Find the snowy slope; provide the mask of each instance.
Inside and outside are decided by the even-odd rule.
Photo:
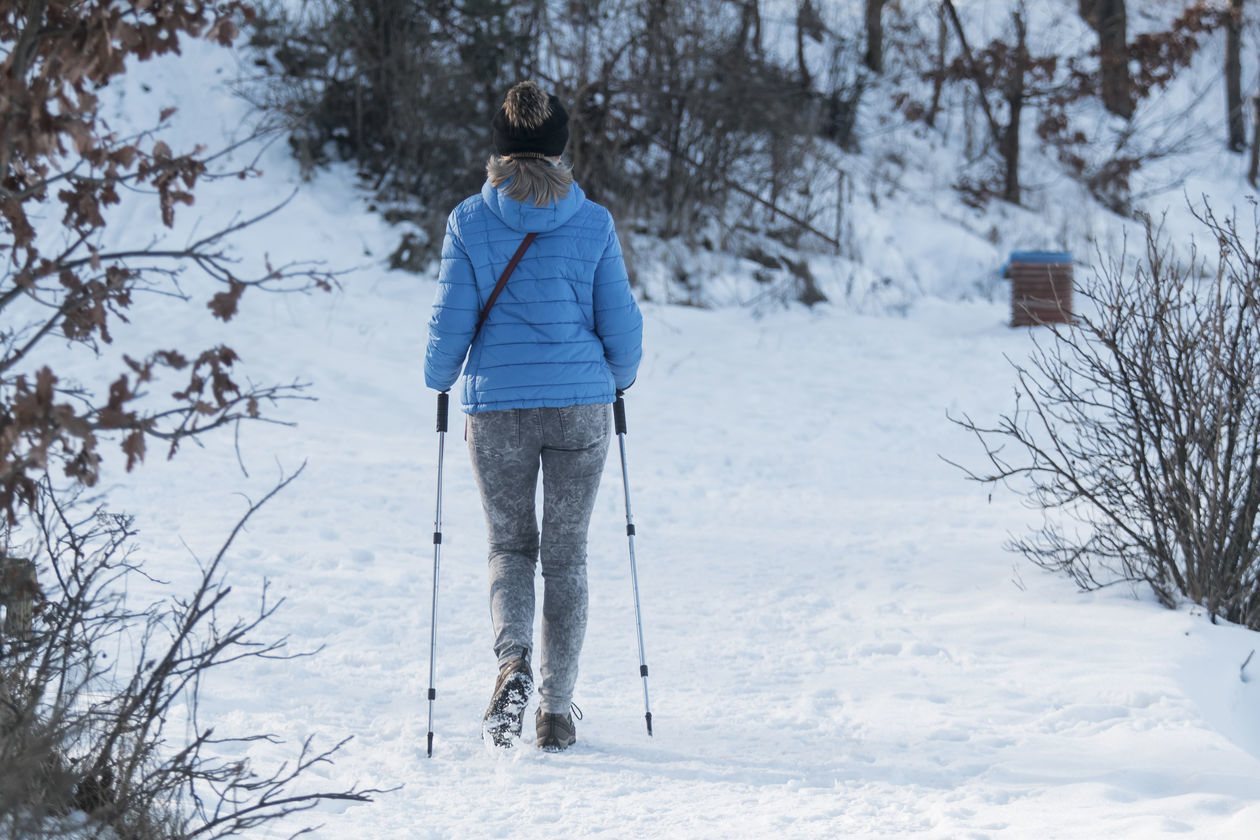
[[[630,473],[656,737],[645,734],[617,458],[610,457],[590,539],[592,615],[577,698],[585,713],[574,749],[562,754],[487,752],[477,727],[494,678],[484,571],[484,526],[456,419],[447,440],[434,758],[425,757],[435,471],[434,395],[422,387],[420,366],[433,279],[385,272],[380,263],[395,240],[340,168],[303,184],[280,144],[262,153],[262,179],[199,188],[197,214],[224,217],[300,189],[288,209],[242,236],[241,255],[318,258],[349,270],[336,293],[306,297],[246,295],[241,318],[225,327],[165,299],[141,303],[192,342],[229,341],[256,378],[308,379],[319,402],[282,405],[275,415],[298,426],[244,428],[238,456],[226,435],[129,474],[112,472],[111,502],[138,515],[146,564],[177,586],[194,572],[190,554],[208,558],[246,505],[304,463],[303,476],[258,515],[227,558],[237,610],[255,610],[265,581],[286,601],[268,627],[296,650],[324,649],[313,658],[247,665],[204,685],[202,719],[236,734],[276,731],[288,746],[250,748],[260,762],[291,756],[304,738],[355,738],[315,782],[322,788],[404,786],[372,804],[312,814],[319,838],[1099,838],[1254,838],[1260,821],[1260,680],[1242,681],[1239,669],[1260,636],[1208,623],[1193,610],[1165,611],[1139,591],[1083,595],[1002,550],[1005,535],[1036,522],[1014,499],[971,485],[939,457],[975,461],[977,446],[947,420],[947,412],[989,416],[1009,406],[1012,375],[1006,360],[1028,351],[1030,333],[1008,328],[1005,303],[918,297],[900,318],[857,314],[845,303],[763,313],[646,305],[645,363],[628,400]],[[137,120],[172,97],[185,99],[191,134],[236,130],[240,106],[210,85],[195,63],[146,69],[150,93],[129,92],[120,107]],[[960,228],[896,193],[861,223],[878,230],[899,218],[922,219],[920,242],[948,242]],[[947,265],[919,285],[930,293],[959,286]],[[152,334],[121,331],[120,347],[148,347]],[[926,245],[904,259],[929,272]],[[969,246],[975,273],[986,252]]]

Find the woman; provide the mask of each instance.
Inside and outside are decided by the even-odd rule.
[[[568,115],[559,100],[532,81],[512,87],[492,122],[494,150],[480,194],[468,198],[451,212],[443,245],[439,286],[430,324],[425,367],[426,385],[443,392],[453,386],[467,357],[463,395],[469,450],[487,518],[491,614],[499,672],[482,730],[497,746],[510,746],[520,738],[524,712],[533,690],[534,572],[540,559],[544,583],[537,740],[539,748],[562,751],[576,741],[571,705],[587,618],[586,540],[589,522],[610,439],[609,403],[635,380],[641,353],[642,318],[632,293],[610,214],[586,198],[560,159],[568,140]],[[544,479],[541,537],[534,507],[539,468]],[[516,263],[496,299],[491,294],[511,262]]]

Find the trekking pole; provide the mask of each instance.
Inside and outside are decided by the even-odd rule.
[[[639,591],[634,544],[635,528],[631,508],[626,456],[625,437],[627,430],[624,401],[624,392],[618,388],[614,405],[615,430],[618,435],[623,479],[630,563],[632,579],[641,676],[643,681],[643,688],[647,733],[652,736],[652,714],[650,708],[648,685],[648,668],[645,659]]]
[[[441,523],[443,480],[444,439],[448,426],[449,393],[443,390],[437,397],[437,430],[439,438],[435,524],[433,537],[434,551],[430,656],[429,668],[427,756],[432,758],[434,737],[433,714],[436,695],[435,682],[435,660],[437,633],[438,597],[438,583],[440,563],[440,552],[442,540]]]

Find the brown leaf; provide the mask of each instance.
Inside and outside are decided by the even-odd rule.
[[[123,405],[136,397],[136,395],[129,386],[127,376],[121,376],[110,385],[109,392],[108,408],[117,411],[121,411]]]
[[[228,18],[224,17],[215,22],[207,34],[207,38],[214,40],[222,46],[231,46],[238,33],[237,26]]]
[[[98,471],[100,459],[95,453],[92,447],[86,446],[73,459],[66,463],[64,470],[67,477],[73,478],[89,488],[96,484],[99,477]]]
[[[115,163],[126,169],[131,167],[139,150],[135,145],[125,145],[116,150],[112,153],[111,158]]]
[[[154,354],[154,358],[170,368],[177,370],[184,368],[188,363],[187,359],[181,354],[176,351],[159,351]]]
[[[29,222],[23,205],[16,200],[7,200],[0,203],[0,211],[9,225],[13,238],[13,244],[18,247],[26,245],[33,241],[36,232]]]
[[[137,429],[127,436],[122,443],[122,450],[128,457],[127,459],[126,470],[131,471],[138,462],[142,461],[145,453],[145,441],[143,431]]]
[[[227,322],[237,313],[239,300],[245,289],[245,285],[237,281],[230,281],[228,290],[214,295],[208,304],[215,317]]]
[[[186,400],[192,399],[193,396],[201,393],[205,386],[205,382],[203,378],[194,372],[190,378],[188,388],[183,391],[177,391],[172,394],[173,399]]]
[[[53,399],[53,394],[54,388],[57,378],[53,373],[49,367],[45,366],[38,371],[36,375],[36,384],[35,393],[40,403],[46,407],[51,407]]]
[[[96,422],[101,429],[119,429],[130,428],[135,425],[137,418],[134,412],[123,412],[106,407],[101,409],[96,415]]]
[[[72,435],[88,441],[95,441],[90,425],[85,418],[76,414],[69,404],[58,405],[54,413],[58,427]]]

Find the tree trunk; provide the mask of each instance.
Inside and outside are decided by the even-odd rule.
[[[865,0],[865,23],[867,42],[866,51],[864,55],[863,64],[875,73],[883,73],[883,42],[882,11],[886,0]]]
[[[946,66],[946,53],[948,41],[948,27],[945,9],[943,5],[938,8],[938,27],[937,52],[934,70],[932,100],[926,119],[926,124],[930,127],[935,127],[936,118],[940,110],[940,102],[945,78]]]
[[[1124,0],[1079,0],[1080,15],[1099,34],[1100,76],[1100,95],[1104,105],[1109,112],[1128,119],[1132,116],[1134,108],[1128,62],[1127,27],[1126,7]]]
[[[1252,187],[1256,187],[1260,178],[1260,92],[1251,98],[1251,104],[1253,119],[1253,130],[1249,171],[1248,180]]]
[[[1242,152],[1246,147],[1241,81],[1241,35],[1243,8],[1243,0],[1230,0],[1229,8],[1230,13],[1227,21],[1224,70],[1226,86],[1227,104],[1228,147],[1232,152]]]
[[[810,0],[803,0],[798,6],[796,21],[796,40],[798,69],[802,89],[808,92],[812,86],[812,76],[809,70],[805,54],[805,38],[809,37],[816,42],[821,43],[823,39],[825,28],[821,19]]]
[[[1128,63],[1127,28],[1126,10],[1124,0],[1101,0],[1100,5],[1101,14],[1099,31],[1102,78],[1101,83],[1103,102],[1108,111],[1127,119],[1131,117],[1134,111]]]
[[[746,55],[762,56],[764,52],[762,41],[762,22],[759,5],[759,0],[744,0],[740,5],[740,32],[738,38],[739,49]]]
[[[952,0],[943,0],[944,6],[959,38],[960,46],[971,77],[974,81],[979,92],[978,100],[985,115],[990,131],[993,142],[1001,146],[1003,142],[1003,133],[992,112],[989,105],[987,91],[973,55],[968,44],[962,25]],[[1017,15],[1016,21],[1023,21]]]
[[[1028,59],[1025,21],[1018,12],[1013,15],[1017,39],[1017,46],[1010,77],[1004,90],[1009,110],[1009,119],[1001,138],[1001,153],[1005,163],[1005,173],[1003,199],[1014,204],[1020,204],[1019,160],[1020,152],[1020,130],[1022,111],[1026,93],[1025,76]]]

